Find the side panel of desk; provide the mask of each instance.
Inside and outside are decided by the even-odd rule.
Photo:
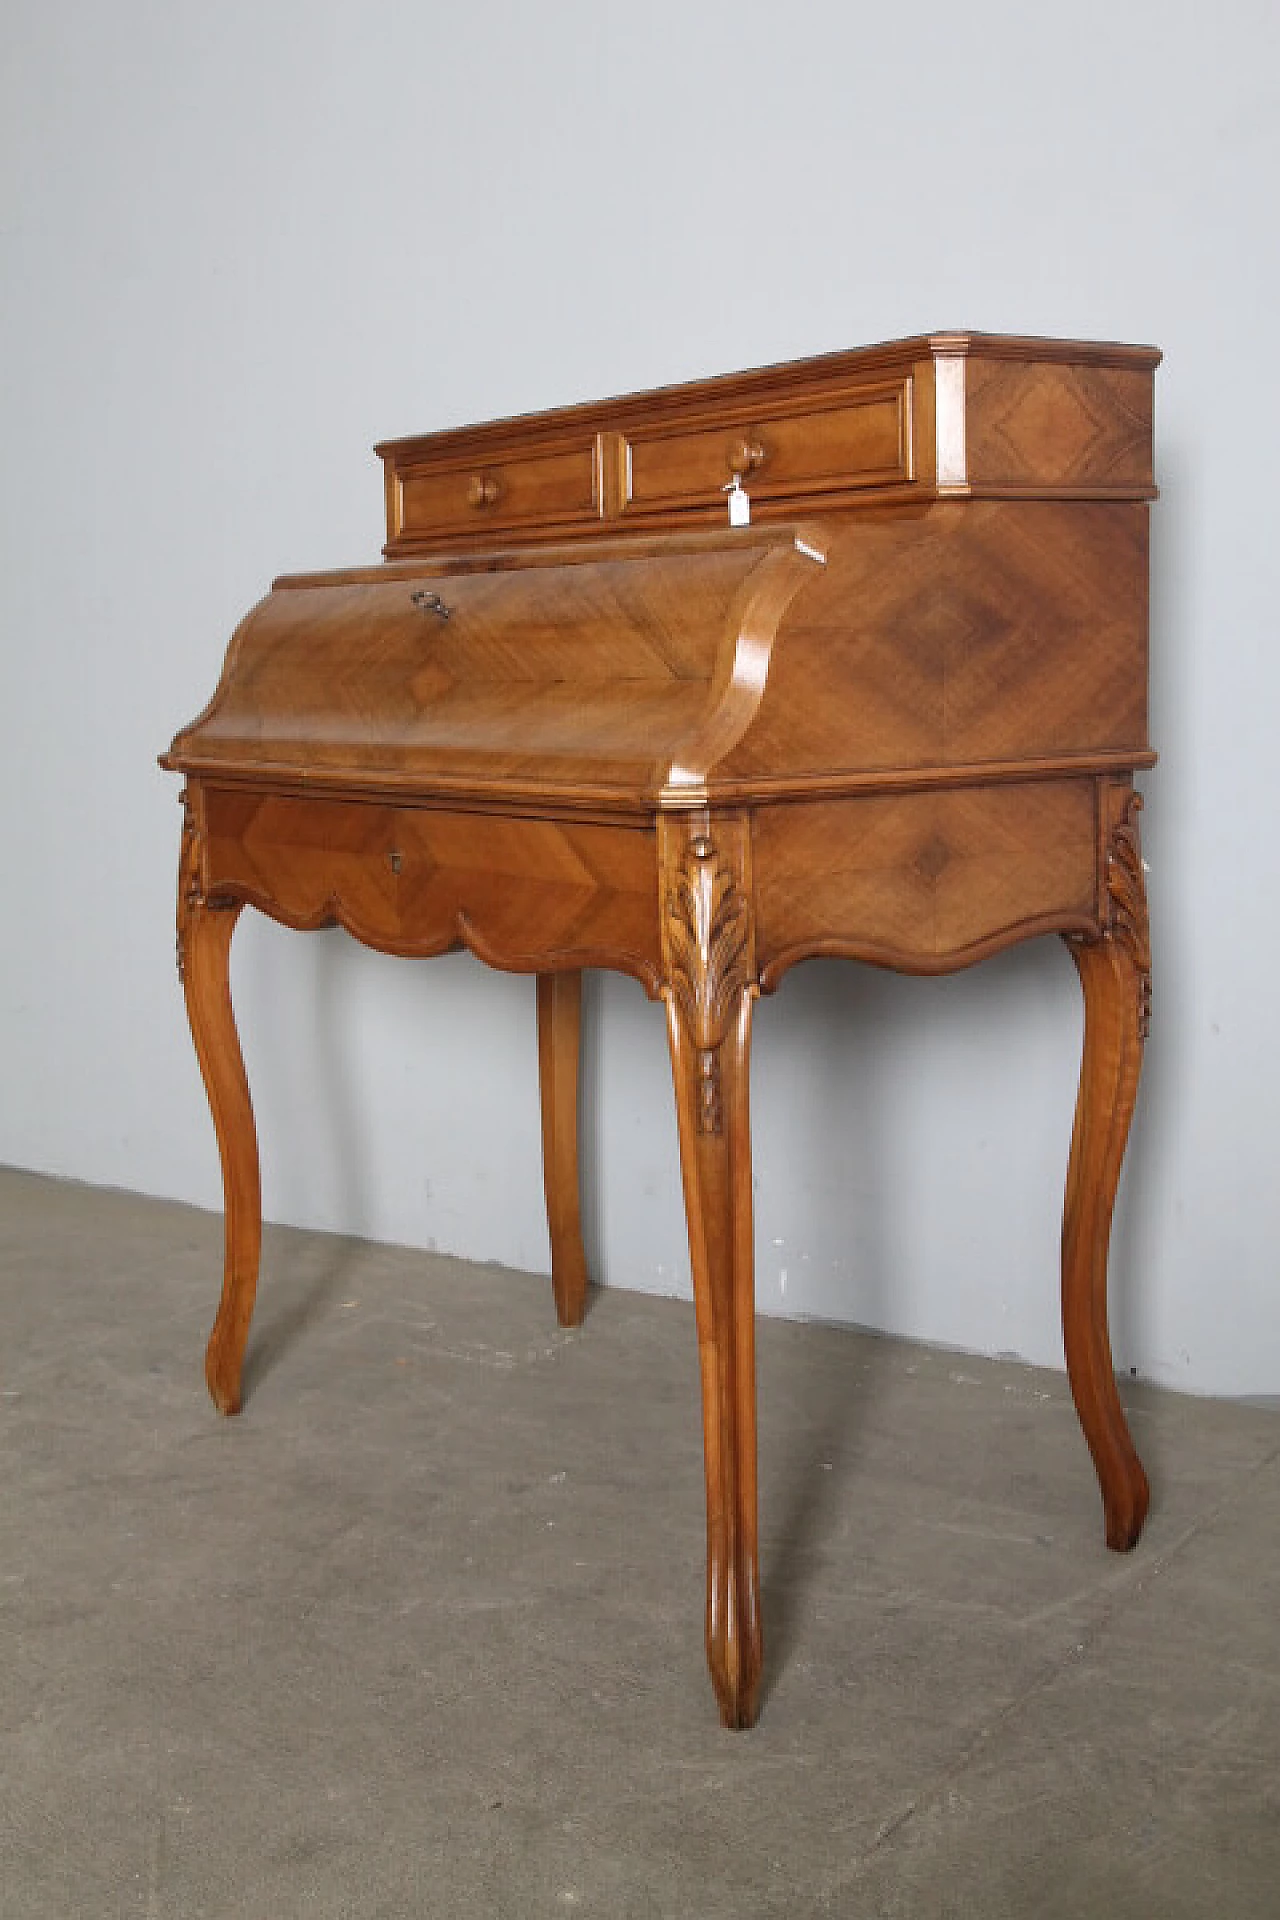
[[[816,954],[839,954],[918,974],[955,970],[1021,939],[1051,931],[1086,934],[1099,932],[1099,818],[1096,780],[1085,777],[1017,781],[779,804],[758,809],[753,824],[757,957],[766,990],[797,960]]]
[[[921,508],[871,509],[823,522],[828,564],[796,597],[780,629],[759,714],[739,744],[714,770],[719,783],[763,791],[771,780],[1005,766],[1012,763],[1130,755],[1139,766],[1147,759],[1148,508],[1144,502],[953,500]]]

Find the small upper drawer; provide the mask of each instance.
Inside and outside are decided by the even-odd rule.
[[[626,517],[642,517],[723,504],[723,491],[737,472],[754,501],[807,503],[815,496],[833,499],[850,492],[902,485],[913,479],[910,377],[812,398],[759,403],[752,411],[736,405],[636,429],[623,437],[619,493]]]
[[[439,458],[388,468],[389,548],[402,549],[443,539],[449,542],[517,529],[572,528],[600,517],[597,442],[593,434],[577,444],[559,444],[491,458]]]

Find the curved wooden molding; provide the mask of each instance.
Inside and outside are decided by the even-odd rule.
[[[176,735],[169,749],[158,757],[158,766],[167,771],[187,771],[187,747],[192,737],[208,724],[218,712],[235,680],[240,658],[253,623],[266,605],[270,595],[262,597],[239,621],[228,644],[219,678],[212,694],[203,708]],[[186,803],[185,789],[182,798]]]
[[[271,919],[295,931],[315,931],[339,926],[364,947],[400,958],[428,958],[464,949],[495,970],[514,973],[539,973],[600,968],[622,972],[638,980],[651,1000],[662,996],[661,972],[649,959],[632,952],[605,947],[548,945],[544,948],[514,947],[488,937],[466,910],[456,909],[430,922],[399,933],[373,925],[349,908],[340,893],[330,891],[314,907],[287,904],[266,890],[238,882],[219,897],[217,905],[251,905]]]
[[[542,950],[515,949],[490,941],[464,910],[456,915],[457,941],[484,964],[501,971],[527,973],[580,971],[594,967],[623,972],[638,980],[651,1000],[661,995],[661,977],[657,968],[639,955],[618,949],[555,946]]]
[[[1073,912],[1042,915],[1016,922],[974,943],[943,953],[926,952],[837,936],[811,939],[791,945],[773,957],[760,971],[760,990],[768,994],[775,991],[785,973],[803,959],[818,957],[847,958],[889,970],[920,976],[940,975],[964,970],[1006,949],[1046,933],[1088,937],[1096,934],[1096,926],[1089,917]]]
[[[676,748],[662,785],[661,804],[686,805],[705,796],[708,772],[738,744],[754,719],[764,695],[773,647],[781,620],[802,586],[826,563],[819,534],[800,531],[792,543],[770,550],[748,576],[731,604],[706,712],[694,732]]]

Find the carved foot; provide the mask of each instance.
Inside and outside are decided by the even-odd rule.
[[[566,1328],[581,1325],[585,1315],[588,1276],[581,1229],[577,1124],[578,1110],[581,998],[581,973],[575,971],[537,976],[537,1014],[544,1182],[551,1244],[553,1293],[559,1323]]]
[[[1137,799],[1133,796],[1113,831],[1106,870],[1111,923],[1100,940],[1067,940],[1082,982],[1085,1012],[1084,1050],[1068,1172],[1063,1234],[1062,1298],[1066,1360],[1073,1398],[1098,1475],[1104,1507],[1107,1545],[1121,1552],[1134,1546],[1150,1505],[1148,1481],[1131,1436],[1117,1389],[1108,1328],[1108,1254],[1114,1202],[1137,1093],[1150,1004],[1150,945],[1143,873],[1135,821]]]
[[[227,1416],[238,1414],[242,1406],[242,1369],[253,1302],[250,1298],[249,1314],[242,1316],[233,1309],[220,1308],[206,1348],[205,1377],[210,1395],[218,1411]]]
[[[178,904],[178,954],[189,1022],[211,1110],[220,1155],[224,1192],[225,1259],[222,1297],[206,1353],[206,1381],[215,1404],[223,1414],[235,1414],[241,1407],[241,1368],[256,1294],[261,1240],[261,1207],[256,1129],[230,995],[228,955],[240,905],[209,903],[202,891],[198,841],[189,813],[183,835]]]
[[[722,1722],[729,1728],[748,1728],[756,1718],[762,1662],[758,1577],[753,1259],[748,1081],[753,939],[748,897],[744,889],[745,835],[731,823],[716,826],[717,837],[670,822],[664,829],[664,940],[668,1023],[699,1340],[707,1498],[706,1651]]]

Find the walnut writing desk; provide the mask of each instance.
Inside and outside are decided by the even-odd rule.
[[[235,1412],[261,1247],[257,1142],[227,981],[231,934],[245,903],[301,930],[339,923],[364,943],[400,955],[431,955],[464,945],[489,964],[535,974],[544,1158],[556,1311],[566,1325],[584,1314],[576,1130],[581,969],[599,965],[629,972],[666,1005],[700,1350],[708,1514],[706,1652],[724,1723],[752,1723],[760,1676],[748,1055],[753,1003],[806,955],[836,954],[920,974],[957,969],[1040,933],[1064,935],[1083,982],[1086,1036],[1066,1187],[1061,1290],[1069,1381],[1101,1486],[1108,1544],[1134,1544],[1149,1496],[1116,1389],[1107,1326],[1107,1253],[1113,1203],[1135,1097],[1149,1004],[1149,941],[1133,775],[1152,764],[1146,730],[1148,537],[1154,350],[948,334],[383,446],[388,536],[381,565],[282,579],[236,631],[214,699],[162,761],[186,776],[177,926],[187,1008],[220,1147],[226,1210],[226,1276],[206,1363],[215,1404]]]

